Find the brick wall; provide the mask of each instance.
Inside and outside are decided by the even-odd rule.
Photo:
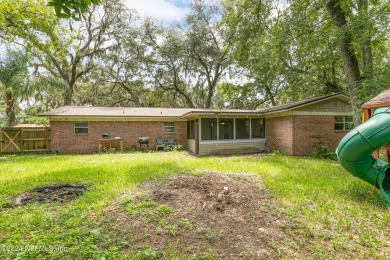
[[[59,150],[63,153],[92,153],[98,151],[98,145],[97,140],[102,137],[102,132],[108,132],[111,137],[121,137],[124,141],[123,146],[126,148],[139,147],[138,141],[138,137],[142,135],[150,138],[149,149],[155,149],[155,141],[158,136],[164,136],[165,140],[170,135],[174,135],[176,143],[186,146],[186,142],[187,126],[186,122],[175,122],[175,133],[164,133],[164,122],[145,122],[141,121],[123,122],[112,122],[94,121],[89,122],[89,133],[86,135],[74,135],[74,122],[54,121],[50,121],[51,131],[51,149],[53,153],[57,150]]]
[[[293,116],[293,151],[292,155],[308,155],[314,151],[316,145],[322,145],[326,146],[331,149],[335,150],[339,142],[344,136],[348,131],[334,131],[334,116]]]
[[[186,136],[187,130],[187,126],[186,122],[175,122],[175,133],[164,133],[164,122],[146,122],[142,121],[132,122],[103,122],[99,121],[89,122],[89,135],[74,135],[74,122],[55,121],[51,121],[51,148],[52,152],[59,150],[63,153],[90,153],[97,152],[98,148],[97,140],[101,137],[103,132],[108,132],[112,138],[118,136],[124,139],[124,148],[138,147],[138,137],[142,135],[150,137],[149,149],[155,149],[155,141],[158,136],[164,136],[165,140],[168,135],[173,135],[177,143],[186,146],[187,140]],[[285,154],[294,155],[308,155],[315,149],[315,145],[325,145],[331,149],[335,149],[341,139],[347,132],[345,131],[334,131],[334,116],[283,116],[285,117],[266,118],[266,145],[267,149],[278,149]]]
[[[265,120],[266,124],[266,148],[273,150],[277,149],[286,154],[293,154],[293,141],[292,136],[293,138],[292,129],[292,116],[283,116],[285,117],[268,118]]]

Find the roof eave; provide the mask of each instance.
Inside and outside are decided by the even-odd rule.
[[[114,119],[116,118],[121,119],[127,118],[136,119],[159,119],[157,118],[166,119],[180,119],[180,117],[178,116],[118,116],[108,115],[104,116],[98,115],[46,115],[44,116],[50,119],[72,118],[74,119],[81,118],[90,118],[103,119],[107,118]]]
[[[337,93],[337,94],[326,96],[320,99],[314,100],[313,101],[301,104],[298,104],[290,107],[272,110],[268,112],[266,111],[265,110],[264,114],[269,114],[277,112],[284,112],[293,110],[306,106],[315,104],[319,102],[327,100],[333,98],[338,97],[344,100],[345,101],[350,102],[350,99],[346,94],[342,93]]]
[[[224,112],[215,112],[209,111],[211,112],[206,111],[204,112],[190,112],[183,114],[185,115],[180,116],[180,118],[185,118],[190,116],[194,116],[211,115],[248,115],[262,115],[263,113],[259,111],[238,112],[228,112],[230,111]]]

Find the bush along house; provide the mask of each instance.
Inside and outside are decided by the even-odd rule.
[[[308,155],[319,145],[334,149],[340,140],[352,126],[352,121],[349,96],[341,93],[329,95],[259,110],[225,109],[167,108],[106,107],[87,107],[67,106],[56,109],[40,115],[49,118],[51,130],[51,152],[72,153],[92,153],[102,151],[102,147],[115,147],[115,149],[123,149],[137,147],[152,149],[158,148],[161,140],[166,144],[168,139],[174,140],[174,143],[183,145],[185,149],[199,155],[259,152],[268,149],[273,150],[277,149],[286,154],[293,155]]]

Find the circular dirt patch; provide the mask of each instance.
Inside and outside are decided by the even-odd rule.
[[[258,176],[246,174],[238,174],[234,177],[219,173],[206,173],[200,176],[190,175],[177,175],[166,180],[149,182],[139,189],[131,202],[122,206],[122,210],[110,216],[111,228],[118,230],[130,230],[134,240],[125,251],[136,253],[146,249],[163,253],[173,248],[183,256],[191,256],[204,257],[205,252],[217,258],[230,259],[241,258],[265,258],[276,255],[282,246],[285,235],[278,217],[275,213],[277,209],[271,195],[263,186]]]
[[[14,197],[12,201],[6,206],[10,207],[14,207],[24,205],[31,203],[49,203],[66,202],[71,201],[81,196],[87,189],[87,185],[77,184],[55,184],[57,185],[43,186],[34,188],[31,192],[25,192],[21,193]]]

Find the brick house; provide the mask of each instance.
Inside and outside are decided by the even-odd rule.
[[[59,151],[63,153],[97,153],[101,145],[108,145],[100,143],[104,135],[108,135],[107,140],[120,140],[123,148],[139,147],[140,137],[149,137],[149,149],[154,149],[157,137],[161,136],[166,140],[169,136],[173,136],[176,143],[181,144],[188,150],[196,154],[204,155],[209,154],[243,152],[256,152],[266,149],[278,149],[285,154],[294,155],[307,155],[313,151],[316,145],[322,145],[334,149],[340,140],[352,126],[349,98],[344,94],[339,93],[269,108],[257,110],[225,109],[160,108],[108,107],[77,107],[65,106],[40,115],[50,118],[51,136],[51,152]]]

